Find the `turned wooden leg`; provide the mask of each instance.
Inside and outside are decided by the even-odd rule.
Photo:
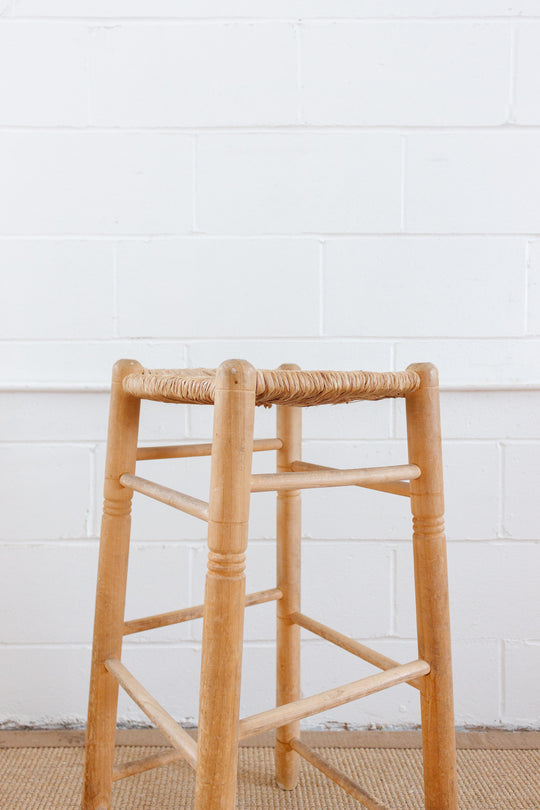
[[[237,767],[238,732],[245,588],[245,554],[247,546],[256,374],[252,366],[244,361],[226,361],[217,370],[214,415],[214,428],[209,507],[208,544],[209,548],[204,610],[195,810],[233,810],[235,803]]]
[[[290,622],[289,617],[292,613],[300,611],[301,573],[301,490],[284,490],[277,493],[277,586],[284,596],[277,603],[277,649],[276,702],[278,706],[300,699],[300,627]],[[291,472],[291,462],[301,460],[301,438],[302,410],[298,407],[277,405],[277,437],[283,441],[282,448],[277,451],[277,472]],[[289,741],[300,736],[300,721],[279,727],[276,731],[275,765],[277,782],[283,789],[292,790],[297,784],[300,756],[289,745]],[[293,370],[300,368],[295,365],[282,365],[280,369]]]
[[[421,389],[406,397],[409,462],[418,465],[423,472],[419,478],[411,481],[411,508],[413,516],[413,541],[419,657],[429,663],[431,670],[424,680],[421,696],[425,796],[425,810],[457,810],[456,762],[448,595],[442,466],[438,378],[437,369],[430,364],[416,364],[409,367],[421,376]]]
[[[121,474],[135,472],[140,401],[124,393],[122,387],[123,377],[142,367],[132,360],[122,360],[116,363],[113,370],[105,477],[104,502],[100,546],[90,687],[86,742],[85,768],[82,810],[109,810],[110,804],[118,693],[118,682],[104,667],[106,659],[121,656],[130,531],[132,491],[121,486],[118,479]]]

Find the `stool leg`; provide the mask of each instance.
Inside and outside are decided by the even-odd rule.
[[[230,361],[222,364],[217,371],[209,509],[208,544],[209,548],[204,610],[195,810],[234,810],[236,793],[238,734],[245,586],[245,554],[247,546],[256,375],[252,366],[244,361]]]
[[[282,705],[300,699],[300,626],[290,623],[288,618],[291,613],[300,611],[301,524],[301,490],[278,491],[277,500],[277,585],[283,595],[277,602],[277,646],[276,705]],[[302,410],[298,407],[277,405],[277,437],[282,440],[283,446],[277,453],[277,472],[290,472],[290,465],[292,461],[301,459],[301,430]],[[288,791],[296,786],[299,769],[299,755],[288,744],[291,739],[298,738],[300,733],[300,722],[296,721],[276,729],[275,763],[277,783]],[[286,369],[297,369],[297,366],[280,366]]]
[[[86,738],[85,769],[82,810],[108,810],[110,806],[118,692],[118,681],[105,669],[104,662],[111,657],[120,658],[122,646],[125,597],[130,533],[132,491],[121,486],[118,479],[121,474],[135,472],[140,400],[123,393],[122,378],[142,367],[134,361],[122,360],[114,364],[110,406],[103,511],[100,546],[88,715]]]
[[[440,423],[438,377],[436,368],[430,364],[417,364],[409,367],[421,376],[421,388],[406,398],[409,462],[418,465],[422,471],[421,478],[411,481],[411,508],[413,516],[413,540],[419,657],[430,664],[431,672],[425,677],[421,695],[425,799],[425,810],[457,810],[456,760],[447,575]]]

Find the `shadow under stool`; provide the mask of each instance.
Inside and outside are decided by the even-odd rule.
[[[133,360],[119,360],[113,369],[88,718],[83,810],[110,810],[112,781],[184,758],[196,771],[195,810],[234,810],[239,740],[276,728],[276,770],[278,785],[288,790],[295,788],[301,756],[332,779],[367,808],[385,810],[383,805],[300,741],[300,720],[405,681],[420,691],[426,810],[457,810],[454,730],[438,384],[437,370],[431,364],[417,364],[400,373],[304,371],[291,364],[275,370],[256,370],[245,360],[228,360],[214,370],[147,370]],[[302,614],[300,600],[301,488],[351,486],[365,487],[410,498],[413,521],[413,543],[419,659],[403,665]],[[208,561],[204,605],[126,622],[124,616],[132,497],[134,490],[208,522]],[[303,406],[405,397],[407,418],[408,464],[343,470],[301,461],[301,418]],[[197,744],[121,663],[122,636],[203,616],[203,630],[198,737]],[[277,707],[240,720],[239,707],[244,610],[246,606],[274,600],[277,605]],[[150,448],[137,446],[140,400],[214,405],[213,443]],[[378,667],[378,673],[309,697],[300,698],[300,631],[302,627]],[[246,596],[244,574],[251,492],[277,491],[277,587]],[[124,689],[173,746],[173,751],[123,766],[112,766],[119,685]],[[135,475],[136,460],[186,457],[211,455],[210,495],[208,503]],[[255,405],[277,406],[277,438],[253,440]],[[277,473],[251,474],[252,451],[276,450]]]

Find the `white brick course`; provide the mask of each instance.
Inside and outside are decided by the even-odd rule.
[[[2,195],[0,203],[0,234],[108,234],[181,233],[190,232],[192,225],[192,144],[189,136],[169,133],[135,133],[76,131],[17,132],[3,131],[0,135],[0,170],[4,186],[10,193]]]
[[[346,22],[307,25],[301,28],[303,110],[305,121],[312,124],[381,125],[497,125],[506,121],[510,78],[511,27],[499,24],[455,23],[435,26],[425,22],[410,22],[405,30],[402,22]]]
[[[464,133],[438,134],[415,133],[407,136],[407,147],[405,193],[405,216],[406,230],[415,233],[534,233],[538,231],[540,220],[540,202],[534,191],[540,181],[540,145],[536,132],[477,131]]]
[[[466,393],[443,393],[441,397],[441,414],[443,435],[448,439],[502,439],[507,438],[526,439],[540,439],[540,426],[537,416],[540,406],[540,391],[494,391],[492,392],[477,392],[472,396]]]
[[[540,517],[540,502],[538,498],[538,489],[540,482],[540,444],[536,443],[517,444],[506,443],[503,450],[504,466],[504,502],[503,525],[505,536],[520,539],[527,539],[538,540],[539,534],[538,529]]]
[[[540,241],[535,241],[529,246],[528,267],[527,311],[527,334],[536,335],[540,335]]]
[[[92,606],[94,601],[98,546],[96,542],[63,544],[47,543],[18,543],[0,544],[0,612],[4,618],[3,641],[8,644],[90,643],[92,635]],[[21,571],[21,576],[14,576],[17,571]],[[28,615],[32,616],[32,622],[28,622]]]
[[[428,238],[421,239],[395,238],[330,240],[324,246],[324,334],[329,335],[439,337],[461,337],[513,336],[524,334],[525,284],[525,245],[518,240],[490,240],[475,238]]]
[[[0,278],[0,337],[4,339],[90,339],[113,337],[113,247],[106,243],[61,241],[57,242],[13,241],[0,241],[0,261],[2,266],[10,269]]]
[[[45,727],[57,724],[60,717],[65,724],[80,724],[86,716],[88,701],[88,686],[91,651],[86,647],[71,647],[61,646],[0,646],[0,670],[2,674],[2,719],[7,727],[30,726]]]
[[[96,394],[36,393],[31,395],[21,392],[0,393],[0,410],[3,435],[8,437],[13,442],[87,441],[91,442],[102,441],[106,432],[109,398],[107,394]]]
[[[317,243],[300,240],[213,240],[170,240],[163,242],[134,242],[121,244],[118,256],[119,286],[119,331],[122,336],[149,335],[178,338],[211,336],[236,337],[242,335],[262,336],[267,334],[301,336],[318,334],[320,322],[318,248]],[[301,295],[306,306],[299,310],[297,302]],[[179,275],[185,280],[179,286]]]
[[[540,546],[535,543],[450,543],[448,547],[448,560],[452,633],[454,641],[478,639],[537,638],[540,616],[537,595],[540,584]],[[414,636],[416,632],[412,586],[413,581],[412,548],[403,545],[398,548],[397,567],[397,631],[400,636]]]
[[[540,24],[530,21],[525,24],[521,23],[516,28],[516,55],[515,98],[513,113],[514,120],[520,124],[535,125],[540,124],[540,112],[538,106],[538,99],[540,92],[540,56],[539,52],[540,32]]]
[[[236,135],[205,135],[200,137],[197,153],[197,225],[204,232],[231,234],[393,232],[400,228],[401,141],[395,134],[309,133],[284,133],[276,134]]]
[[[303,548],[302,571],[302,610],[309,615],[354,637],[374,637],[387,635],[390,631],[391,617],[391,600],[390,571],[392,555],[391,549],[384,544],[341,542],[306,543]]]
[[[81,24],[53,26],[29,22],[21,22],[0,26],[0,125],[41,126],[85,126],[88,122],[86,77],[89,47],[89,30]],[[14,81],[17,85],[17,93],[12,92]]]
[[[269,125],[297,123],[296,56],[295,34],[292,24],[271,23],[258,25],[228,23],[173,26],[165,23],[151,27],[129,26],[97,29],[93,38],[91,69],[91,123],[101,126],[178,126]]]
[[[57,445],[36,445],[30,444],[0,445],[0,478],[4,499],[3,519],[0,529],[0,540],[24,540],[77,538],[86,537],[91,498],[91,460],[88,448],[81,446]]]

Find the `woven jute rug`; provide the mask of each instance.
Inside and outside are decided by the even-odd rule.
[[[52,740],[63,744],[51,745],[51,740],[43,737],[40,745],[31,734],[26,745],[24,736],[11,737],[9,732],[0,736],[0,807],[4,810],[74,810],[80,807],[83,753],[79,737],[72,738],[61,734]],[[458,752],[460,810],[540,810],[540,753],[537,735],[514,736],[514,741],[496,749],[493,738],[472,735]],[[318,736],[312,733],[307,741],[323,756],[345,772],[393,810],[423,810],[421,750],[417,746],[417,737],[399,735],[380,735],[377,742],[364,735],[326,733]],[[298,787],[290,792],[281,791],[274,783],[273,748],[269,745],[250,745],[241,748],[237,810],[359,810],[360,805],[308,764],[303,762]],[[194,791],[194,777],[188,765],[181,763],[175,763],[116,783],[113,790],[113,810],[191,810]],[[166,750],[155,745],[121,744],[130,740],[128,731],[117,749],[117,762],[127,761]]]

